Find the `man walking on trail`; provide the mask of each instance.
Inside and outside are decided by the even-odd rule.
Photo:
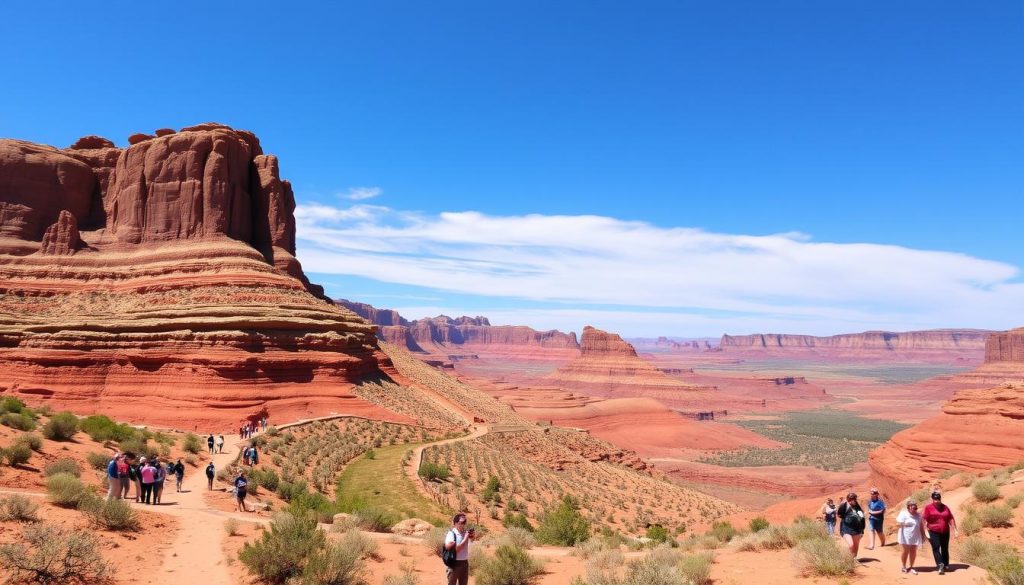
[[[214,449],[215,441],[213,434],[211,433],[208,437],[207,441],[208,445],[209,452],[210,454],[214,454],[215,453]]]
[[[206,468],[206,474],[208,481],[208,490],[213,490],[213,483],[215,475],[215,467],[213,462],[211,461]]]
[[[465,514],[459,513],[453,517],[453,525],[445,537],[444,548],[455,553],[455,559],[452,565],[446,564],[447,585],[468,585],[469,573],[469,566],[470,542],[474,536],[474,529],[467,529],[467,518]]]
[[[885,546],[885,536],[883,528],[884,517],[886,506],[884,502],[880,497],[878,488],[872,488],[870,491],[870,499],[868,503],[868,526],[870,533],[870,540],[867,550],[873,550],[875,546],[876,534],[878,539],[880,548]]]

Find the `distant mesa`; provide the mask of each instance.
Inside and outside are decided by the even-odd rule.
[[[176,426],[227,429],[244,416],[266,406],[278,421],[334,411],[373,414],[385,419],[402,419],[351,394],[352,384],[368,376],[382,376],[390,367],[367,323],[324,299],[321,288],[309,283],[295,255],[295,202],[290,183],[280,178],[278,158],[264,153],[258,138],[250,132],[212,123],[131,136],[125,149],[102,137],[85,136],[66,149],[17,140],[0,140],[0,393],[16,394],[80,412],[102,411],[122,420]]]
[[[851,357],[870,355],[905,356],[911,358],[922,358],[935,357],[939,358],[958,357],[980,361],[984,353],[986,341],[993,331],[970,329],[939,329],[933,330],[902,332],[872,331],[823,337],[804,335],[778,334],[723,335],[718,346],[725,352],[771,352],[819,354],[824,356]]]
[[[709,351],[717,349],[719,340],[702,338],[698,339],[692,339],[672,338],[664,336],[654,338],[627,338],[627,341],[639,350],[654,349],[676,351],[688,351],[692,352],[705,351]]]
[[[941,413],[895,435],[887,442],[871,453],[869,463],[875,480],[895,494],[904,494],[923,485],[944,471],[959,470],[977,473],[1012,464],[1024,459],[1024,328],[989,335],[986,345],[986,362],[974,371],[955,377],[961,382],[978,386],[957,392],[942,408]]]
[[[379,327],[378,336],[384,341],[421,353],[446,353],[452,349],[480,347],[522,347],[576,349],[580,347],[575,332],[564,333],[556,330],[538,331],[526,326],[491,325],[487,318],[481,316],[452,318],[444,315],[411,321],[404,319],[397,311],[377,308],[367,304],[343,299],[334,301],[339,305],[346,308]]]

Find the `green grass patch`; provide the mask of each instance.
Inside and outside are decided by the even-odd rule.
[[[841,411],[819,410],[815,411],[787,413],[784,417],[774,420],[740,421],[733,423],[790,446],[779,449],[754,448],[702,457],[701,462],[730,467],[791,465],[809,466],[829,471],[844,471],[852,469],[855,464],[865,461],[870,451],[910,425],[888,421],[864,418]]]
[[[335,498],[340,510],[351,513],[369,509],[386,513],[399,519],[416,517],[436,524],[445,524],[445,512],[435,503],[421,496],[406,474],[402,463],[405,451],[414,446],[409,444],[398,444],[375,449],[375,458],[360,457],[349,463],[339,476],[335,488]]]

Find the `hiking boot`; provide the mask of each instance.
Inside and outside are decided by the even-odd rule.
[[[943,564],[939,564],[938,567],[938,574],[940,575],[944,575],[945,573],[945,567]]]

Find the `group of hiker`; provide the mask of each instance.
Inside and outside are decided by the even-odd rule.
[[[949,567],[949,542],[951,534],[957,537],[958,531],[955,519],[949,507],[942,502],[942,493],[936,490],[931,493],[931,501],[919,513],[919,503],[911,497],[896,517],[897,541],[901,548],[901,573],[917,574],[915,563],[918,549],[926,541],[930,543],[938,575],[943,575]],[[836,506],[830,497],[822,507],[821,513],[829,534],[834,535],[838,523],[839,533],[853,556],[857,557],[862,539],[866,529],[870,537],[867,549],[873,550],[877,541],[879,546],[885,547],[884,523],[887,507],[877,488],[872,488],[866,512],[859,503],[857,493],[849,492],[844,502]]]
[[[161,461],[158,457],[149,458],[137,456],[131,453],[116,453],[107,464],[106,474],[109,485],[106,500],[123,499],[133,499],[138,503],[160,505],[166,479],[172,474],[175,478],[176,490],[180,493],[185,470],[183,463],[179,458],[175,463]],[[134,485],[134,495],[128,495]]]
[[[263,416],[257,420],[247,420],[239,429],[239,438],[244,440],[253,436],[259,430],[265,431],[267,427],[267,417]]]

